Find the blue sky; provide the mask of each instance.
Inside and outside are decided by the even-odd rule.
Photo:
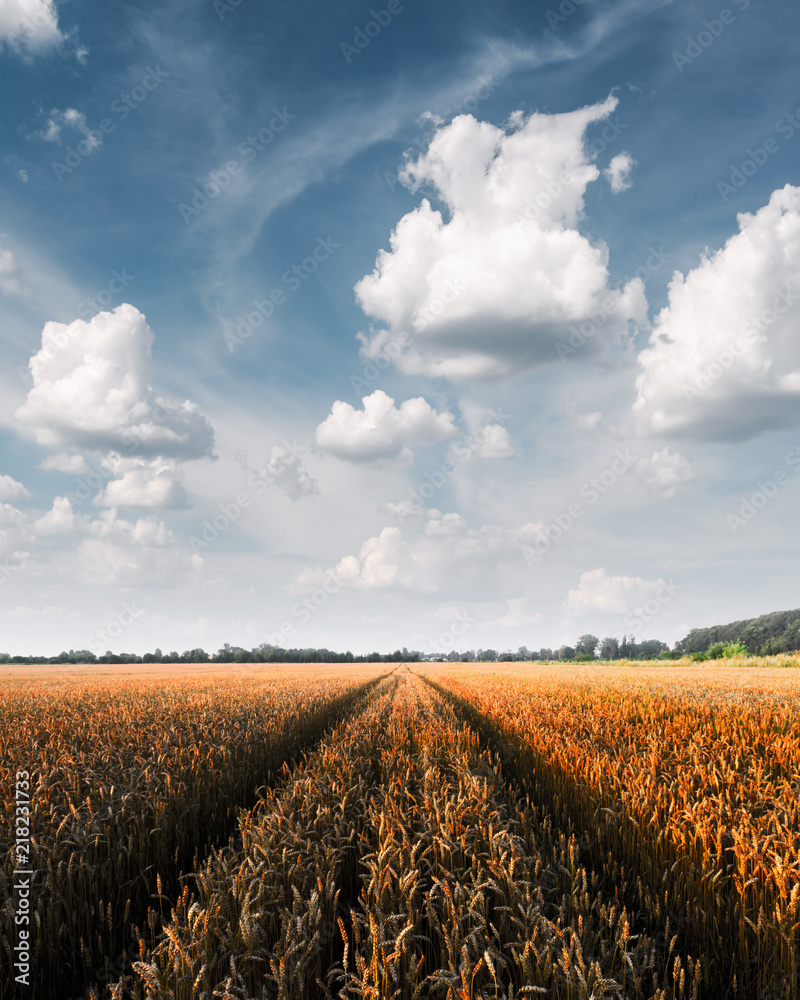
[[[418,4],[204,2],[111,4],[99,14],[82,1],[15,0],[0,11],[0,195],[0,351],[0,650],[16,653],[81,648],[139,651],[267,642],[365,650],[556,646],[584,632],[676,640],[690,628],[798,605],[795,450],[800,435],[800,110],[796,47],[800,13],[786,4],[637,2]]]

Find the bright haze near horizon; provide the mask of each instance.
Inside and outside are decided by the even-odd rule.
[[[800,94],[797,65],[800,8],[779,3],[610,0],[606,2],[338,3],[177,0],[173,3],[4,0],[0,6],[2,110],[0,253],[0,649],[11,654],[164,650],[264,644],[365,651],[556,647],[585,633],[676,641],[690,629],[799,605],[797,527],[800,451]]]

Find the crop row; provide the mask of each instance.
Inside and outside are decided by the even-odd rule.
[[[432,677],[492,728],[497,743],[504,747],[528,796],[583,832],[595,870],[613,857],[630,870],[629,882],[646,900],[636,924],[636,932],[653,933],[668,918],[680,947],[689,946],[703,959],[708,996],[772,998],[800,996],[800,720],[795,677],[773,678],[733,670],[709,676],[682,677],[677,685],[660,676],[620,675],[559,683],[552,672],[525,677],[441,669]]]
[[[113,964],[135,935],[150,940],[158,933],[160,917],[150,907],[154,896],[176,898],[180,875],[215,844],[224,843],[235,829],[238,810],[255,802],[257,788],[274,781],[280,769],[355,704],[365,684],[356,672],[335,678],[302,680],[221,679],[71,683],[37,687],[16,681],[0,691],[0,901],[0,996],[33,996],[47,1000],[82,994],[88,985],[113,976]],[[30,863],[34,870],[28,928],[32,955],[30,988],[20,985],[14,994],[13,944],[18,935],[12,874],[17,856],[13,838],[15,772],[30,774]]]

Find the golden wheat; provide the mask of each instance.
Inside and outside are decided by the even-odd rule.
[[[240,807],[254,800],[256,788],[273,779],[281,765],[314,738],[353,700],[358,671],[325,680],[297,676],[283,681],[208,677],[201,680],[46,681],[39,687],[26,681],[5,683],[0,692],[0,788],[12,790],[16,770],[31,772],[31,824],[35,869],[31,934],[36,997],[60,999],[83,992],[85,985],[120,974],[112,966],[131,940],[136,925],[158,928],[154,910],[148,915],[153,893],[176,895],[180,873],[190,868],[194,852],[228,839]],[[15,935],[12,893],[14,854],[12,841],[14,793],[2,795],[0,894],[1,995],[10,995],[12,951]]]
[[[609,855],[628,868],[642,906],[642,926],[652,928],[668,914],[680,937],[702,956],[709,983],[718,983],[719,995],[797,998],[800,987],[800,718],[797,697],[800,681],[796,674],[747,671],[735,666],[723,669],[643,671],[614,670],[570,673],[558,684],[551,669],[529,671],[528,678],[491,671],[437,670],[436,679],[485,715],[515,760],[515,768],[532,797],[555,807],[587,836],[597,858]]]

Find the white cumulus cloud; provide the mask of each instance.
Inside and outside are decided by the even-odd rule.
[[[340,458],[355,462],[366,462],[384,459],[412,460],[412,453],[408,446],[427,445],[456,435],[453,415],[449,411],[439,413],[422,397],[407,399],[397,408],[394,400],[381,390],[377,390],[362,400],[363,409],[357,410],[347,402],[337,401],[333,404],[330,415],[315,429],[315,445],[319,449]]]
[[[506,428],[498,424],[489,423],[484,425],[480,430],[477,446],[474,452],[475,457],[486,459],[502,459],[515,457],[516,453],[511,440],[510,434]]]
[[[19,482],[15,480],[9,475],[0,475],[0,502],[12,501],[24,498],[30,497],[29,491]]]
[[[623,152],[614,156],[611,160],[608,167],[604,171],[604,175],[609,182],[611,189],[614,193],[619,193],[631,187],[630,174],[635,162],[627,152]]]
[[[56,8],[53,0],[3,0],[0,4],[0,42],[4,42],[17,52],[23,51],[34,54],[40,53],[63,41],[63,36],[59,30]]]
[[[400,220],[391,236],[391,250],[379,253],[374,271],[355,285],[360,306],[378,324],[364,353],[369,357],[384,344],[405,343],[395,362],[406,372],[460,378],[506,375],[557,359],[555,339],[569,336],[571,327],[603,314],[602,337],[593,338],[579,356],[589,356],[609,344],[616,346],[629,343],[629,321],[644,323],[647,309],[643,283],[636,278],[619,291],[608,286],[608,248],[601,242],[593,243],[578,231],[586,187],[601,175],[584,146],[585,129],[593,122],[609,118],[618,103],[612,96],[604,103],[563,114],[534,114],[509,124],[510,132],[464,114],[438,129],[424,155],[405,164],[400,177],[413,192],[425,185],[434,190],[444,209],[435,208],[427,198]]]
[[[272,447],[269,459],[264,466],[263,475],[267,482],[275,486],[293,501],[306,497],[319,494],[319,484],[309,474],[299,455],[289,448],[280,445]]]
[[[32,528],[35,534],[40,536],[57,535],[71,535],[88,524],[88,518],[76,514],[69,498],[59,496],[54,499],[51,509],[44,515],[33,522]]]
[[[71,455],[66,453],[60,453],[47,457],[40,463],[40,467],[44,470],[49,471],[56,471],[69,474],[81,475],[89,472],[90,468],[84,458],[78,454]]]
[[[522,545],[531,544],[542,526],[529,523],[515,529],[491,524],[472,529],[459,514],[428,511],[427,521],[414,535],[414,527],[407,528],[408,538],[399,527],[386,527],[378,535],[368,539],[362,545],[358,555],[348,555],[326,573],[341,580],[344,586],[360,590],[398,589],[419,593],[429,593],[464,587],[484,588],[488,579],[496,576],[498,564],[504,561],[519,561]],[[313,573],[303,577],[301,583],[314,583]],[[321,569],[317,574],[323,578]]]
[[[668,446],[662,450],[654,452],[649,458],[640,459],[636,469],[637,473],[650,490],[667,498],[675,497],[678,486],[695,478],[695,471],[689,460],[682,454],[670,451]]]
[[[14,294],[26,295],[29,291],[22,281],[22,270],[13,252],[6,248],[0,248],[0,292],[5,295]]]
[[[212,455],[213,429],[194,402],[171,403],[157,396],[150,383],[155,371],[150,353],[155,337],[144,316],[132,305],[124,304],[109,312],[101,312],[87,322],[79,319],[68,325],[55,322],[44,324],[41,350],[30,359],[29,366],[33,384],[24,403],[15,413],[17,421],[39,444],[56,448],[83,448],[146,457],[161,457],[185,460]]]
[[[706,254],[699,265],[685,276],[676,271],[669,286],[668,304],[657,316],[648,347],[641,352],[634,413],[642,432],[677,435],[712,440],[742,440],[766,429],[796,427],[800,419],[800,339],[797,334],[800,323],[800,188],[788,185],[773,192],[768,204],[753,214],[743,213],[738,216],[740,232],[730,238],[721,250]]]
[[[195,572],[202,564],[202,558],[186,554],[176,545],[171,530],[162,522],[151,517],[128,520],[119,516],[115,508],[103,510],[97,518],[76,513],[69,498],[56,497],[50,510],[42,516],[27,523],[19,523],[19,518],[14,519],[18,537],[33,541],[62,536],[73,544],[50,560],[48,572],[52,577],[61,575],[95,585],[166,586]]]
[[[84,114],[73,108],[68,108],[63,110],[57,109],[52,110],[44,127],[38,133],[40,137],[46,141],[60,142],[62,137],[62,131],[66,128],[83,136],[83,140],[87,147],[87,152],[91,152],[100,147],[103,140],[102,134],[98,129],[92,130],[88,125]]]
[[[113,470],[115,476],[94,499],[93,503],[98,506],[111,507],[141,507],[177,509],[184,509],[189,506],[187,494],[178,476],[176,461],[169,459],[129,459],[113,456],[103,462],[104,466]]]
[[[639,577],[621,576],[608,576],[603,567],[581,574],[578,588],[570,591],[562,606],[563,613],[570,617],[581,617],[594,614],[625,614],[640,604],[653,597],[667,585],[664,580],[647,581]]]

